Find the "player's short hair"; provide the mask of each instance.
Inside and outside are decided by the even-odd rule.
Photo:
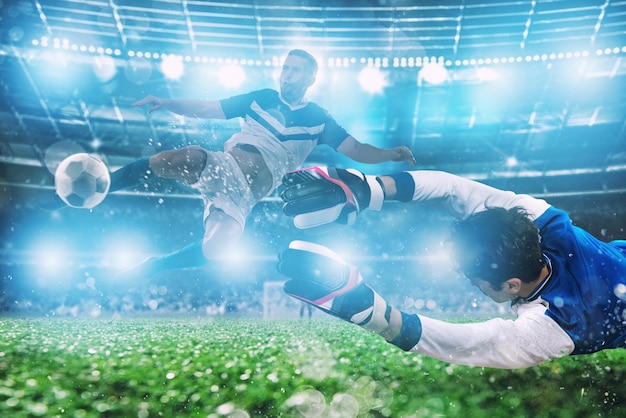
[[[311,54],[304,50],[300,49],[294,49],[289,51],[288,56],[297,56],[305,59],[307,63],[307,70],[314,76],[316,76],[318,69],[318,64],[315,58]]]
[[[450,242],[454,251],[454,257],[461,272],[468,278],[473,281],[480,279],[489,282],[494,289],[500,290],[507,280],[514,277],[518,278],[523,282],[530,282],[538,278],[545,263],[540,243],[539,230],[523,208],[516,207],[511,209],[497,208],[488,208],[456,223],[454,227]]]

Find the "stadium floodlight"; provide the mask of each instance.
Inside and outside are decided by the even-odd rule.
[[[386,75],[377,68],[373,67],[366,67],[359,72],[358,79],[361,88],[366,92],[372,94],[382,94],[384,87],[389,85]]]
[[[439,85],[445,83],[449,77],[447,69],[442,65],[438,63],[426,63],[419,72],[418,77],[418,85],[421,85],[424,81],[429,84],[434,85]]]
[[[129,248],[124,248],[116,247],[113,251],[109,252],[110,261],[104,261],[106,265],[109,262],[114,266],[120,268],[129,268],[142,260],[135,259],[133,250],[128,252]],[[137,249],[132,249],[135,251]]]
[[[499,74],[493,68],[489,67],[480,67],[476,72],[477,77],[479,81],[491,81],[495,80],[499,78]]]
[[[181,78],[184,73],[184,68],[183,57],[178,55],[163,55],[161,63],[161,71],[165,77],[171,80],[177,80]]]
[[[117,66],[114,59],[110,56],[106,55],[96,55],[93,60],[93,69],[94,73],[99,80],[103,83],[110,81],[117,73]]]
[[[511,156],[506,159],[506,166],[512,168],[517,166],[519,162],[515,156]]]
[[[118,236],[110,239],[105,243],[105,248],[101,262],[102,266],[111,267],[122,270],[127,269],[139,263],[149,256],[149,252],[145,243],[146,239],[142,236],[135,234],[120,232]]]
[[[34,273],[42,285],[53,279],[56,280],[62,276],[66,278],[67,266],[71,264],[69,260],[73,259],[65,247],[61,245],[56,241],[52,239],[38,242],[32,249],[32,263],[35,267]]]
[[[246,79],[246,75],[243,67],[239,65],[232,64],[230,65],[225,65],[220,69],[218,74],[218,78],[223,86],[229,88],[236,88],[240,86]]]
[[[62,260],[66,258],[62,255],[63,251],[57,248],[51,246],[38,254],[38,263],[43,269],[48,271],[52,270],[56,270],[60,268],[62,264]]]

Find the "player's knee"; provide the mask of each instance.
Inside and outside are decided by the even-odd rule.
[[[149,163],[150,167],[154,174],[164,177],[170,172],[175,153],[174,151],[164,151],[149,157]]]
[[[203,240],[202,250],[204,257],[210,260],[226,256],[230,253],[237,242],[243,233],[243,228],[235,219],[220,210],[213,209],[205,222],[205,232]]]
[[[211,245],[206,243],[208,242],[205,239],[202,244],[202,253],[205,259],[210,260],[214,259],[216,255],[212,250],[213,249]]]
[[[224,257],[228,255],[235,243],[229,240],[227,236],[223,236],[219,237],[204,238],[202,246],[202,253],[205,259],[212,260]]]
[[[197,181],[206,165],[207,159],[206,153],[201,149],[197,147],[185,147],[180,149],[174,150],[163,151],[150,157],[150,166],[152,170],[156,175],[177,180],[187,184],[191,184]]]

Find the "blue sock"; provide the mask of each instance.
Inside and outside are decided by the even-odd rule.
[[[148,261],[150,268],[152,274],[162,271],[196,267],[202,266],[208,263],[202,252],[202,241],[189,245],[181,249],[167,255]]]
[[[113,192],[119,190],[137,186],[142,184],[148,179],[153,176],[153,174],[150,169],[149,158],[142,158],[122,167],[111,174],[111,183],[109,192]]]

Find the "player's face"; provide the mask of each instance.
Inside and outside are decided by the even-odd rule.
[[[306,59],[298,56],[290,55],[286,59],[282,67],[280,78],[280,85],[281,95],[285,100],[291,104],[296,104],[303,98],[306,91],[312,84],[314,80],[313,75],[308,71]]]

